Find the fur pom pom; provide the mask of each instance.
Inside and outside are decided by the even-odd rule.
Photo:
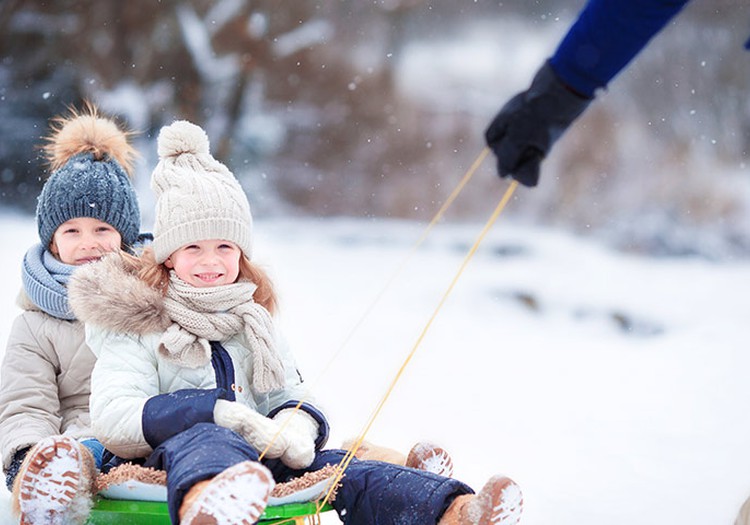
[[[133,161],[136,156],[136,150],[127,142],[131,132],[122,130],[111,120],[100,115],[98,110],[93,104],[87,103],[83,111],[71,109],[69,115],[56,118],[52,122],[52,130],[46,141],[44,151],[52,171],[59,169],[72,157],[81,153],[92,153],[97,160],[102,160],[109,157],[119,163],[132,178]]]
[[[166,127],[162,128],[158,138],[158,154],[161,159],[177,156],[182,154],[205,155],[209,155],[209,140],[207,135],[202,128],[187,121],[177,121]]]

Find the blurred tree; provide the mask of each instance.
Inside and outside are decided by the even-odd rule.
[[[32,211],[44,174],[37,147],[51,117],[88,97],[141,133],[136,145],[144,156],[139,179],[145,182],[155,161],[154,137],[161,126],[182,117],[205,127],[218,157],[232,168],[249,191],[256,211],[428,218],[482,149],[482,130],[508,86],[524,73],[508,67],[495,79],[489,71],[483,89],[453,75],[446,83],[459,82],[460,97],[443,97],[434,83],[442,67],[457,66],[436,52],[418,66],[420,72],[439,70],[429,80],[414,76],[408,93],[399,83],[406,54],[416,42],[459,43],[478,26],[494,28],[501,52],[517,56],[513,63],[503,56],[488,57],[497,63],[519,65],[532,46],[522,38],[527,27],[532,38],[556,31],[583,6],[585,0],[436,2],[416,0],[286,2],[227,0],[6,0],[0,3],[0,186],[0,204]],[[663,223],[677,222],[686,207],[690,220],[742,226],[737,217],[750,208],[735,185],[715,184],[710,171],[744,164],[750,144],[748,53],[743,51],[748,7],[731,0],[691,4],[685,13],[619,80],[621,86],[605,96],[548,161],[547,186],[521,195],[510,213],[594,232],[597,223],[606,231],[625,223],[639,227],[646,221],[630,219],[663,214]],[[501,188],[492,176],[476,178],[453,208],[454,216],[477,218],[491,208]],[[605,137],[604,148],[591,149],[591,137]],[[488,59],[468,53],[465,61]]]
[[[94,100],[107,111],[122,115],[131,126],[151,137],[164,124],[176,118],[186,118],[206,127],[218,157],[239,170],[261,163],[270,180],[270,189],[295,206],[318,206],[331,213],[345,212],[362,205],[365,213],[377,213],[359,178],[381,179],[381,164],[393,160],[387,130],[396,108],[392,79],[385,55],[365,70],[341,50],[363,43],[336,38],[337,24],[350,25],[354,9],[334,0],[319,4],[289,3],[282,9],[272,0],[249,3],[235,0],[209,1],[166,1],[134,0],[66,1],[16,0],[2,5],[0,47],[3,103],[0,109],[9,137],[0,153],[4,167],[0,200],[30,209],[42,181],[35,147],[46,130],[48,119],[70,105],[78,106],[84,97]],[[369,16],[394,25],[405,7],[370,10]],[[371,34],[364,44],[384,47],[397,44],[377,41],[391,37]]]
[[[59,34],[72,30],[73,20],[56,12],[46,12],[34,17],[33,10],[44,3],[12,0],[0,4],[0,137],[0,201],[4,204],[33,210],[44,173],[44,166],[39,155],[40,138],[46,131],[46,119],[62,110],[68,101],[74,101],[80,98],[76,71],[68,64],[62,63],[57,68],[54,52],[59,52]]]

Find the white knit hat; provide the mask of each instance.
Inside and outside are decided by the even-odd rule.
[[[252,217],[248,200],[241,186],[227,167],[212,157],[209,151],[209,140],[203,129],[187,121],[177,121],[161,130],[158,139],[158,153],[160,160],[152,174],[151,185],[157,197],[153,247],[157,263],[162,263],[175,251],[185,245],[202,240],[219,239],[231,241],[240,247],[245,256],[250,258],[252,253]]]

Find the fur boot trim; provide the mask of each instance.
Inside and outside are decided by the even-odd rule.
[[[93,501],[96,470],[93,458],[87,449],[71,438],[62,436],[52,436],[42,440],[29,451],[15,481],[12,496],[12,509],[15,515],[19,517],[21,525],[64,525],[83,524],[87,520]]]
[[[147,501],[166,501],[166,472],[133,464],[127,463],[115,467],[106,474],[99,474],[97,481],[97,487],[99,494],[110,499],[127,499]],[[268,505],[283,505],[293,503],[300,503],[319,500],[327,494],[336,475],[336,467],[327,465],[321,469],[308,473],[284,483],[276,484],[269,498]],[[329,502],[335,500],[337,486],[328,498]]]
[[[337,490],[340,485],[340,481],[332,491],[331,491],[331,485],[337,474],[337,468],[331,465],[328,465],[316,471],[306,473],[299,477],[284,483],[277,484],[271,494],[269,501],[269,505],[283,505],[293,503],[299,503],[320,500],[330,491],[331,493],[327,501],[331,502],[335,500]]]
[[[166,472],[130,463],[125,463],[114,468],[105,474],[100,474],[97,479],[97,487],[99,494],[110,499],[128,499],[146,501],[166,501],[167,497],[166,482]]]

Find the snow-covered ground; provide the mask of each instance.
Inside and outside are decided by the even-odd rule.
[[[741,342],[747,312],[748,264],[720,265],[683,260],[650,260],[626,257],[557,233],[521,229],[500,221],[440,313],[372,434],[374,440],[407,449],[416,439],[433,439],[447,446],[455,456],[458,477],[478,487],[496,470],[512,475],[523,487],[526,495],[525,523],[585,525],[599,523],[729,523],[750,489],[747,445],[750,425],[743,417],[750,393],[743,370],[748,361]],[[297,238],[274,256],[277,261],[294,260],[279,274],[288,294],[301,292],[307,282],[315,287],[286,303],[301,354],[318,333],[334,339],[319,348],[335,347],[419,235],[415,225],[380,224],[326,223],[328,241],[320,242],[320,227],[301,225]],[[338,369],[316,389],[334,417],[334,426],[356,432],[429,317],[480,227],[440,228],[429,245],[419,252],[348,348]],[[632,323],[632,332],[622,331],[617,319]]]
[[[500,217],[446,301],[367,438],[406,451],[418,439],[439,442],[453,453],[456,476],[479,489],[488,477],[502,471],[520,483],[525,495],[524,525],[642,525],[731,523],[740,505],[750,493],[750,354],[747,350],[750,285],[750,262],[713,263],[692,259],[652,259],[622,255],[563,233],[520,226]],[[381,220],[256,220],[256,259],[268,266],[281,292],[283,324],[318,403],[326,409],[333,425],[332,446],[359,433],[431,316],[482,225],[439,225],[415,253],[410,250],[425,225]],[[4,248],[1,269],[6,278],[0,303],[0,339],[5,342],[15,314],[21,256],[36,236],[32,218],[0,215],[0,243]],[[8,493],[1,489],[3,523],[8,522]],[[399,271],[379,301],[374,301],[399,267]]]

